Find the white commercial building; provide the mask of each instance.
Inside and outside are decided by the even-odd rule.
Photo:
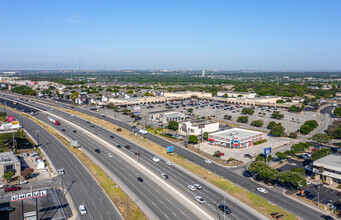
[[[234,92],[222,91],[218,91],[217,94],[217,96],[224,96],[226,94],[228,98],[238,98],[238,97],[253,99],[257,97],[257,94],[255,93],[242,93]]]
[[[219,145],[224,147],[240,149],[238,148],[244,148],[253,145],[253,143],[259,141],[263,139],[263,133],[261,132],[254,131],[243,129],[237,128],[233,128],[231,129],[217,132],[209,134],[208,138],[208,142],[214,145]]]
[[[188,121],[180,122],[179,125],[179,133],[185,135],[194,135],[198,136],[205,132],[209,132],[207,133],[218,131],[219,129],[219,122],[202,120],[196,120],[194,121]]]
[[[163,110],[161,111],[157,111],[151,112],[150,117],[151,120],[153,120],[161,122],[166,123],[170,121],[180,121],[185,119],[185,114],[180,112]]]
[[[317,174],[315,179],[322,179],[328,183],[330,183],[335,182],[340,184],[341,182],[341,156],[333,155],[328,155],[313,162],[313,172]]]

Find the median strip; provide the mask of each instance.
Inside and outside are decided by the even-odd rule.
[[[159,145],[140,136],[137,136],[131,132],[125,129],[111,123],[95,117],[77,111],[56,107],[56,108],[61,110],[78,116],[115,132],[117,132],[117,128],[121,128],[120,135],[121,135],[132,140],[137,143],[159,154],[160,155],[173,161],[179,165],[207,181],[219,188],[225,190],[230,187],[233,183],[215,174],[192,162],[187,160],[179,155],[175,154],[167,154],[164,148]],[[283,219],[293,220],[298,218],[294,215],[279,207],[275,205],[270,203],[265,199],[259,196],[240,187],[235,186],[229,190],[229,194],[266,216],[272,219],[271,213],[278,212],[284,215]]]
[[[78,158],[94,177],[106,193],[110,199],[115,205],[118,209],[124,218],[125,219],[139,219],[137,220],[147,219],[143,212],[139,208],[111,179],[106,175],[104,171],[91,161],[81,150],[71,147],[70,141],[65,138],[52,128],[48,126],[32,116],[25,113],[20,112],[12,108],[6,107],[12,111],[25,116],[31,120],[37,123],[52,134],[58,139],[65,145],[66,145],[71,152]]]

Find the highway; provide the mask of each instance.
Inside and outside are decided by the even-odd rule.
[[[289,198],[285,196],[281,193],[272,188],[266,187],[269,192],[268,194],[264,194],[260,193],[255,190],[258,187],[264,187],[264,186],[254,182],[240,175],[235,173],[227,168],[215,163],[206,164],[203,157],[193,152],[181,147],[174,144],[157,136],[150,134],[145,135],[145,137],[150,140],[158,144],[163,147],[165,147],[173,145],[177,154],[182,156],[191,161],[217,174],[218,175],[231,181],[237,185],[255,193],[264,198],[270,202],[290,212],[303,219],[319,219],[319,212],[295,200]],[[82,109],[76,108],[76,107],[72,109],[70,106],[60,103],[56,104],[51,101],[45,100],[43,101],[51,103],[51,106],[60,106],[73,110],[77,110],[83,113],[85,113],[107,121],[129,130],[132,131],[131,126],[127,124],[117,120],[105,117],[103,117],[97,113],[90,111]],[[37,105],[37,102],[33,103]],[[41,106],[45,108],[47,107]]]
[[[151,160],[154,155],[153,153],[139,146],[140,159],[140,163],[144,165],[154,172],[158,176],[164,172],[170,177],[167,181],[177,188],[182,193],[194,201],[194,196],[199,195],[203,197],[206,201],[206,205],[200,205],[200,208],[209,213],[217,219],[221,217],[222,212],[217,210],[217,205],[222,204],[224,197],[224,193],[208,184],[208,183],[192,175],[190,175],[181,168],[175,165],[171,166],[166,165],[162,159],[158,165]],[[122,147],[120,150],[128,154],[131,158],[136,159],[135,153],[137,150],[137,145],[121,137],[115,133],[102,128],[96,125],[91,129],[91,123],[77,117],[73,117],[69,114],[63,112],[61,113],[56,110],[52,111],[44,106],[39,106],[46,109],[57,115],[61,114],[62,118],[69,120],[87,130],[96,133],[102,139],[110,143],[114,146],[121,145]],[[65,133],[71,138],[79,140],[82,147],[85,147],[88,151],[93,153],[101,162],[108,161],[112,162],[107,155],[109,152],[114,153],[91,139],[88,135],[84,135],[76,128],[71,129],[69,125],[64,126],[62,120],[62,125],[54,127],[59,130],[65,129]],[[246,206],[243,207],[234,200],[227,198],[227,204],[232,210],[232,214],[228,215],[233,219],[261,219],[265,217]],[[189,190],[187,186],[195,183],[201,185],[204,189],[193,191]],[[38,113],[36,117],[43,121],[52,125],[54,125],[47,120],[47,115]],[[122,176],[119,178],[126,181],[123,182],[136,182],[137,174],[131,178],[133,179],[125,179],[128,177]],[[114,155],[115,159],[113,163],[120,162],[114,166],[120,168],[125,161],[115,161],[116,159],[120,160],[120,158]],[[101,154],[95,154],[93,150],[97,148],[101,149]],[[128,144],[132,148],[129,150],[123,148]],[[152,200],[154,201],[158,201],[159,196]],[[73,129],[77,129],[77,133],[73,133]],[[120,172],[116,175],[121,176]],[[114,135],[114,138],[109,137]],[[144,192],[146,190],[140,189]],[[171,214],[168,212],[167,216]]]
[[[21,119],[25,126],[25,130],[35,139],[37,139],[36,131],[39,131],[38,137],[39,143],[48,156],[52,163],[56,169],[64,168],[66,174],[62,176],[64,187],[70,195],[75,205],[76,210],[72,210],[79,217],[78,206],[84,204],[88,212],[87,215],[81,217],[81,219],[89,219],[93,220],[104,219],[123,219],[121,215],[116,208],[103,191],[102,189],[83,165],[65,146],[50,133],[42,127],[34,122],[23,116],[22,115]],[[20,117],[18,114],[7,109],[8,114],[10,114],[14,116],[17,121]]]

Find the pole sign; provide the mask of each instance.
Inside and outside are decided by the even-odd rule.
[[[37,191],[25,193],[17,195],[12,195],[11,198],[11,202],[17,201],[20,200],[30,199],[34,198],[47,196],[47,191],[45,190],[39,190],[41,191]]]
[[[141,113],[140,107],[138,106],[137,106],[133,108],[133,114],[136,115]]]
[[[263,154],[267,157],[269,153],[270,155],[271,151],[271,147],[267,148],[264,148],[263,150]]]
[[[168,146],[167,149],[167,153],[171,153],[174,152],[174,146]]]
[[[14,121],[14,117],[10,115],[10,116],[7,117],[7,121],[10,122]]]

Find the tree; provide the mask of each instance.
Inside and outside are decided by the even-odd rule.
[[[303,124],[300,128],[300,132],[303,134],[308,134],[313,130],[309,125],[305,124]]]
[[[203,139],[206,140],[208,139],[208,135],[209,133],[208,132],[204,132],[203,135]]]
[[[242,111],[243,114],[248,115],[252,115],[254,112],[255,111],[251,108],[243,108]]]
[[[73,101],[75,101],[76,98],[78,98],[79,94],[78,92],[74,92],[73,94],[72,92],[71,99]]]
[[[251,163],[248,169],[249,169],[250,172],[257,172],[262,178],[267,179],[273,180],[277,179],[278,175],[278,171],[275,169],[271,167],[263,161],[256,161],[252,163]]]
[[[228,98],[228,95],[226,94],[223,95],[224,98]]]
[[[275,101],[277,102],[275,103],[285,103],[285,101],[280,99]]]
[[[315,120],[309,120],[304,123],[305,124],[309,126],[313,129],[315,129],[318,125],[317,121]]]
[[[312,160],[314,161],[326,156],[330,154],[330,149],[328,148],[324,148],[326,149],[322,149],[315,151],[312,155]]]
[[[225,120],[231,120],[232,118],[232,116],[230,115],[225,114],[224,117]]]
[[[134,93],[133,90],[130,90],[126,92],[126,94],[130,94]]]
[[[191,108],[187,109],[188,112],[192,113],[193,112],[193,108]]]
[[[299,185],[306,186],[306,181],[304,175],[299,174],[301,173],[290,171],[291,170],[287,170],[279,173],[278,177],[278,181],[283,182],[289,183],[295,186],[301,186]]]
[[[271,116],[271,117],[276,119],[280,119],[284,118],[284,116],[282,113],[281,115],[279,111],[273,111],[272,115]]]
[[[259,120],[255,120],[251,122],[251,125],[257,127],[262,127],[264,125],[264,121],[260,119]]]
[[[220,158],[221,154],[222,153],[218,150],[214,152],[213,156],[216,157]]]
[[[10,181],[15,174],[14,172],[10,171],[6,173],[2,176],[2,177],[8,181]]]
[[[269,122],[269,123],[267,127],[269,129],[271,129],[277,125],[277,123],[273,121]],[[280,123],[279,122],[279,124],[280,124]]]
[[[330,139],[330,137],[325,133],[316,133],[318,134],[314,134],[312,137],[312,140],[315,141],[320,144],[323,143],[329,143]]]
[[[26,179],[27,179],[32,176],[31,175],[34,171],[34,169],[33,168],[28,168],[26,169],[21,172],[21,176],[22,176]]]
[[[293,132],[292,131],[289,135],[290,138],[295,139],[299,136],[295,133]]]
[[[174,131],[178,129],[179,125],[180,124],[176,121],[171,121],[169,122],[167,128],[168,126],[168,129],[174,130]]]
[[[248,121],[248,116],[240,116],[239,118],[238,116],[237,122],[243,123],[247,123]]]
[[[304,169],[300,167],[295,167],[291,169],[293,170],[291,171],[296,172],[302,175],[305,175],[305,169]]]
[[[131,112],[131,110],[126,108],[126,109],[121,110],[122,114],[127,115]]]
[[[266,156],[264,154],[260,154],[256,156],[258,157],[255,158],[255,161],[264,161],[265,163],[266,159]],[[272,157],[269,153],[268,157],[268,161],[271,161],[272,159]]]
[[[282,125],[278,124],[270,130],[270,134],[276,137],[286,136],[285,135],[285,129]]]
[[[189,143],[192,143],[197,144],[198,142],[198,137],[195,135],[190,135],[188,139]]]
[[[283,159],[287,158],[287,154],[286,153],[278,152],[277,151],[276,155],[279,159]]]
[[[300,112],[304,109],[299,107],[298,107],[294,105],[292,105],[289,109],[288,111],[291,112]]]
[[[337,115],[335,116],[340,117],[341,115],[341,107],[338,107],[334,109],[334,115]]]

